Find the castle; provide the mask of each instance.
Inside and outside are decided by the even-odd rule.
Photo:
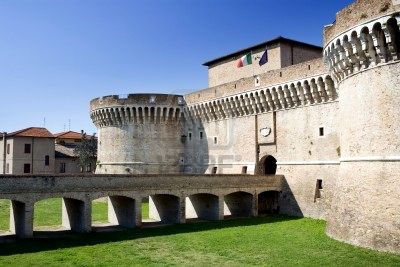
[[[206,62],[209,73],[209,88],[185,95],[133,94],[126,97],[107,96],[91,100],[91,117],[98,130],[98,164],[96,172],[106,174],[177,173],[238,174],[283,174],[287,184],[276,198],[277,204],[273,212],[327,220],[327,234],[333,238],[353,244],[385,251],[400,252],[400,71],[400,0],[358,0],[336,14],[336,22],[324,28],[324,48],[280,37],[246,49]],[[239,68],[235,64],[241,57],[250,54],[253,63]],[[265,54],[269,60],[261,66],[257,63]]]

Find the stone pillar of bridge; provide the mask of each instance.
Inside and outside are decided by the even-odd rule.
[[[162,194],[154,195],[149,197],[149,218],[160,222],[169,224],[172,223],[182,223],[182,212],[181,210],[182,202],[180,198],[172,195]]]
[[[137,227],[141,227],[142,225],[142,198],[136,198],[135,201],[135,223]]]
[[[258,195],[256,192],[254,195],[253,193],[253,198],[251,210],[251,215],[254,217],[258,217]]]
[[[62,205],[62,226],[75,232],[91,232],[91,201],[84,201],[75,199],[67,198],[63,198]]]
[[[186,218],[191,219],[214,220],[219,220],[220,213],[219,200],[218,196],[210,194],[196,194],[190,196],[186,198]]]
[[[109,196],[108,199],[108,221],[113,224],[122,226],[128,228],[134,228],[136,225],[136,212],[135,199],[130,198],[122,196]]]
[[[186,198],[185,196],[181,196],[179,199],[179,204],[178,219],[178,223],[182,223],[180,224],[186,223]]]
[[[219,195],[218,198],[218,220],[223,220],[224,218],[224,208],[225,206],[224,195]]]
[[[18,237],[21,238],[26,238],[33,237],[33,225],[34,205],[33,203],[16,201],[12,200],[10,208],[10,231]]]

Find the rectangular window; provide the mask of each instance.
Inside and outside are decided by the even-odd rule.
[[[66,164],[64,163],[60,163],[60,173],[65,173],[66,171]]]
[[[213,167],[212,172],[212,174],[216,174],[217,172],[217,167]]]
[[[45,158],[45,166],[49,166],[49,160],[50,160],[48,155],[46,155]]]
[[[192,133],[190,132],[188,133],[189,141],[192,140]]]
[[[32,173],[31,172],[31,165],[29,164],[24,164],[24,174]]]
[[[10,154],[10,144],[7,144],[7,154]]]
[[[324,136],[324,127],[320,127],[319,130],[319,136]]]
[[[6,172],[7,174],[10,173],[9,166],[10,168],[9,163],[7,163],[6,166]]]
[[[90,162],[87,166],[86,164],[86,172],[91,172],[92,168],[91,169],[91,164]]]
[[[31,144],[25,144],[24,151],[24,153],[28,154],[31,153]]]
[[[247,166],[243,166],[242,169],[242,174],[247,174]]]
[[[218,142],[217,137],[214,137],[214,144],[217,144]]]
[[[200,131],[199,136],[200,139],[203,139],[203,133],[204,132]]]

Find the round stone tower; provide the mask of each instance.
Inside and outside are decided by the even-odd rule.
[[[335,24],[325,27],[324,57],[331,73],[338,83],[340,115],[340,171],[333,194],[332,209],[328,218],[327,234],[334,238],[356,245],[400,253],[400,60],[400,31],[399,1],[391,0],[359,0],[338,13]]]
[[[91,117],[98,130],[98,164],[96,169],[97,173],[125,174],[130,173],[134,174],[143,173],[177,173],[181,172],[183,157],[182,129],[183,111],[185,104],[183,97],[178,95],[156,94],[131,94],[124,98],[114,95],[94,99],[90,102]]]

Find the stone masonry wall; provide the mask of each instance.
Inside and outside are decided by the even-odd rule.
[[[281,63],[282,68],[308,61],[321,57],[321,52],[313,48],[310,48],[298,45],[281,43],[281,59],[282,65]]]
[[[258,62],[265,50],[265,48],[263,48],[252,51],[252,56],[253,64],[249,65],[239,68],[236,67],[236,63],[237,59],[244,55],[233,57],[209,66],[208,75],[209,83],[209,87],[212,87],[237,80],[243,77],[247,77],[262,73],[271,70],[278,69],[282,67],[281,60],[281,49],[279,44],[275,44],[268,47],[268,62],[260,67]]]
[[[191,146],[193,151],[185,154],[190,158],[193,152],[198,152],[199,130],[204,131],[204,139],[202,143],[205,162],[205,173],[211,173],[216,166],[218,174],[228,174],[241,173],[244,166],[249,174],[257,173],[262,164],[262,159],[271,154],[278,162],[277,174],[285,175],[287,182],[280,205],[282,213],[292,215],[304,216],[324,219],[331,202],[331,195],[334,182],[338,174],[340,151],[339,135],[337,130],[338,120],[338,101],[323,104],[308,106],[301,108],[283,110],[254,115],[207,122],[203,122],[201,127],[197,128],[199,124],[189,127],[193,140],[187,141],[186,146]],[[260,130],[266,127],[271,128],[271,134],[265,137],[260,134]],[[321,179],[324,189],[316,191],[317,179]],[[319,136],[319,127],[324,127],[324,136]]]
[[[400,187],[400,165],[399,161],[400,149],[399,145],[400,135],[399,110],[398,105],[400,98],[398,87],[400,83],[399,63],[395,63],[376,67],[357,74],[342,81],[338,86],[341,92],[340,111],[341,156],[340,174],[336,182],[333,193],[335,201],[332,206],[328,222],[327,233],[333,237],[354,244],[394,252],[400,252],[400,207],[399,203]]]
[[[320,74],[326,73],[327,71],[321,57],[316,59],[312,60],[277,70],[273,70],[259,75],[260,81],[260,86],[255,86],[255,79],[253,76],[240,79],[236,81],[198,91],[185,95],[185,100],[189,105],[195,103],[213,99],[220,97],[233,95],[234,94],[252,90],[261,87],[278,84],[289,81],[302,79]]]

